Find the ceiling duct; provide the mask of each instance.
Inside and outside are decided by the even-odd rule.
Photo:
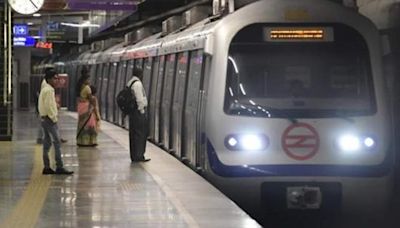
[[[217,16],[218,15],[219,16],[234,12],[236,10],[242,7],[257,1],[260,1],[258,0],[213,0],[213,15]]]
[[[182,16],[182,25],[183,27],[187,27],[196,23],[208,17],[210,17],[209,16],[211,12],[211,8],[207,6],[195,6],[189,10],[185,11]]]
[[[235,9],[235,1],[233,0],[213,0],[213,15],[224,15],[230,13],[232,13]]]
[[[127,45],[136,43],[155,33],[159,32],[160,29],[154,26],[146,26],[148,27],[143,27],[131,32],[127,33],[124,38],[124,44]]]
[[[123,38],[118,38],[112,37],[114,38],[110,38],[104,41],[104,49],[106,49],[119,43],[123,42]]]
[[[249,4],[255,2],[259,0],[235,0],[235,9],[237,9]]]
[[[104,40],[100,40],[102,41],[96,41],[91,44],[91,51],[94,52],[98,52],[104,49]]]
[[[177,16],[179,15],[170,17],[162,22],[162,30],[161,35],[164,36],[176,31],[180,29],[181,27],[181,16]]]
[[[82,45],[78,47],[78,53],[80,53],[84,52],[88,50],[90,50],[90,46],[88,45]]]

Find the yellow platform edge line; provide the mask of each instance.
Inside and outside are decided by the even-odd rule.
[[[42,164],[42,146],[35,146],[33,170],[31,176],[30,181],[26,189],[21,197],[12,211],[2,224],[0,224],[0,227],[13,228],[18,228],[22,227],[26,228],[31,227],[35,227],[46,198],[48,190],[51,184],[51,175],[44,176],[41,173],[43,165]]]

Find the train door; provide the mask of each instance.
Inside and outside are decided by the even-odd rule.
[[[155,113],[154,115],[155,100],[152,98],[156,96],[155,95],[157,82],[158,74],[159,63],[160,61],[159,57],[155,57],[153,61],[152,69],[151,74],[149,78],[150,82],[149,83],[149,90],[145,92],[147,92],[148,100],[149,104],[148,109],[148,114],[149,132],[148,134],[153,143],[155,139],[154,134],[154,119]]]
[[[132,78],[132,72],[134,68],[134,65],[135,61],[133,60],[129,60],[127,69],[125,79],[124,85],[126,85],[128,81]],[[124,127],[128,129],[129,129],[129,122],[127,117],[123,119],[124,123]]]
[[[151,81],[152,71],[153,58],[149,58],[151,57],[147,58],[146,58],[144,62],[143,73],[143,84],[146,94],[147,98],[149,98],[150,92],[150,85]]]
[[[126,73],[127,61],[123,61],[119,63],[118,72],[118,79],[116,85],[116,95],[120,91],[125,87],[125,81]],[[116,107],[116,116],[115,123],[120,126],[122,126],[123,125],[122,120],[122,113],[118,107]]]
[[[102,80],[102,76],[103,64],[97,64],[95,77],[94,84],[96,87],[98,91],[99,103],[100,103],[99,105],[101,106],[100,93],[101,95],[102,86],[101,88],[102,82],[101,84]]]
[[[146,93],[148,104],[150,100],[149,96],[150,94],[150,87],[152,72],[153,58],[149,57],[144,60],[143,69],[143,85]],[[147,111],[147,118],[149,121],[149,111]],[[149,136],[149,131],[147,131],[147,136]],[[148,130],[148,125],[147,128]]]
[[[183,128],[182,141],[182,147],[186,157],[190,161],[192,165],[203,165],[201,151],[199,147],[200,143],[201,131],[200,121],[201,117],[201,103],[203,91],[202,92],[203,70],[203,50],[197,50],[190,53],[189,72],[188,80],[187,84],[186,97],[184,108]]]
[[[176,62],[176,54],[171,54],[167,56],[165,71],[165,75],[164,84],[162,90],[162,97],[160,121],[161,143],[166,150],[170,150],[171,146],[170,142],[171,136],[170,132],[171,128],[171,113],[173,89],[174,82],[175,78]]]
[[[115,103],[115,87],[117,79],[117,65],[119,65],[115,62],[114,62],[110,64],[110,73],[108,86],[107,103],[107,119],[109,122],[113,122],[115,119],[115,108],[116,110]]]
[[[77,102],[76,96],[77,98],[76,91],[76,86],[79,75],[80,69],[80,65],[77,64],[79,63],[73,63],[72,66],[71,70],[72,74],[69,77],[69,84],[70,84],[72,89],[70,95],[70,103],[69,103],[71,112],[72,111],[76,111],[76,100]]]
[[[90,78],[90,84],[95,85],[96,83],[95,84],[96,76],[95,78],[96,74],[97,66],[96,64],[92,64],[91,66],[90,64],[90,72],[89,70]]]
[[[154,77],[154,80],[152,84],[153,84],[155,89],[152,89],[153,93],[152,98],[152,103],[155,105],[151,108],[154,108],[154,124],[153,122],[154,128],[154,141],[160,145],[162,140],[161,139],[160,120],[161,98],[164,79],[165,60],[165,56],[161,56],[160,58],[159,69],[157,77]]]
[[[188,67],[188,61],[189,55],[188,51],[183,53],[179,53],[177,57],[177,63],[176,76],[173,97],[172,105],[172,109],[171,136],[172,145],[171,146],[172,149],[178,157],[184,158],[185,156],[181,149],[182,122],[183,115],[183,111],[185,98],[186,82]]]
[[[102,63],[98,64],[96,75],[96,85],[98,91],[97,92],[98,99],[99,111],[101,110],[102,105],[101,96],[103,88],[102,87],[102,78],[103,74],[102,72],[104,68],[103,64]],[[104,116],[101,117],[104,118]]]
[[[110,63],[104,63],[103,66],[102,79],[102,83],[101,81],[102,87],[100,97],[100,106],[101,114],[104,119],[108,119],[107,110],[107,102],[108,104],[107,97],[108,92],[109,86],[108,88],[109,81]]]

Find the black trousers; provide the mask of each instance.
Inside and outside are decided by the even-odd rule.
[[[132,161],[144,159],[144,155],[146,147],[147,137],[147,115],[145,114],[141,114],[138,110],[133,113],[129,115],[129,132],[130,152],[130,156]]]

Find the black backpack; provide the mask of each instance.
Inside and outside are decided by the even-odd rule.
[[[119,92],[116,98],[116,101],[118,106],[122,112],[126,115],[133,113],[134,110],[137,109],[137,105],[135,96],[131,89],[132,85],[139,80],[134,80],[130,85],[129,87],[127,86],[122,90]]]

